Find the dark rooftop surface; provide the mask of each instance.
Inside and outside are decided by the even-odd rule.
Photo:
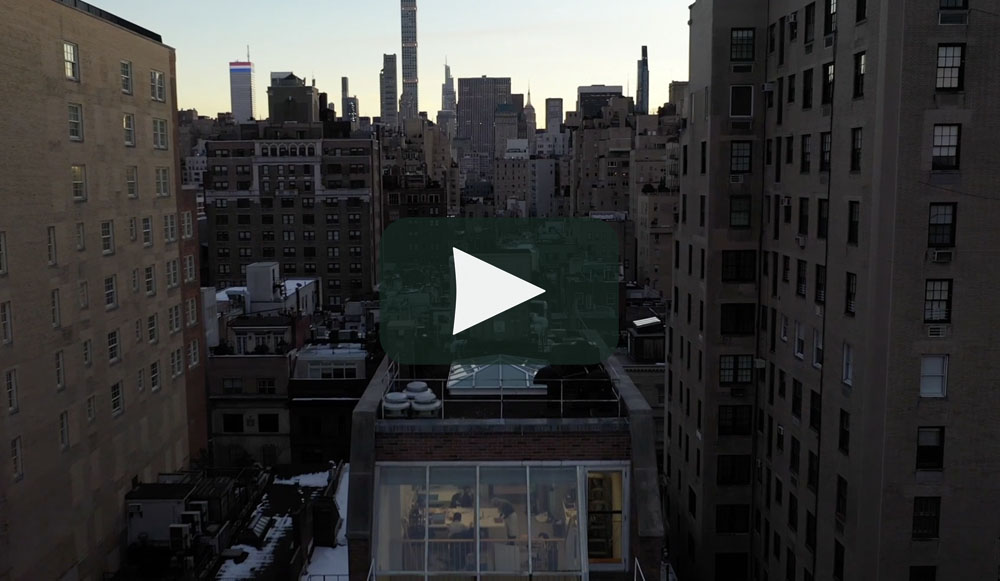
[[[81,11],[119,26],[154,41],[158,43],[162,43],[162,39],[160,35],[106,11],[81,0],[53,0],[67,6]]]

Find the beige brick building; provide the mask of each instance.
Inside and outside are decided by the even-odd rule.
[[[734,3],[699,0],[691,6],[690,90],[683,116],[681,197],[693,209],[706,204],[706,220],[691,210],[679,220],[669,340],[666,435],[671,553],[682,579],[744,579],[921,581],[995,578],[998,570],[997,516],[1000,511],[1000,452],[995,433],[1000,400],[992,383],[997,371],[995,250],[998,246],[996,145],[1000,17],[975,0],[941,0],[937,2],[763,0]]]
[[[198,303],[186,304],[181,280],[197,282],[196,256],[182,256],[181,242],[195,235],[190,211],[178,213],[175,54],[157,35],[82,2],[13,0],[3,2],[0,24],[0,98],[5,112],[0,117],[3,211],[0,215],[0,373],[4,380],[6,409],[0,412],[0,434],[7,458],[0,469],[0,579],[95,579],[118,569],[123,558],[124,496],[136,481],[154,481],[158,472],[183,468],[189,461],[185,374],[198,368],[203,357],[200,332],[186,343],[184,330],[198,325]]]

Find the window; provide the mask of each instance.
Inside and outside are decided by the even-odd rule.
[[[822,65],[821,94],[821,104],[832,104],[834,85],[834,64],[833,62]]]
[[[824,132],[820,134],[821,136],[821,148],[820,171],[830,172],[831,167],[832,134],[829,132]]]
[[[153,118],[153,145],[155,149],[167,149],[168,145],[167,136],[167,124],[166,120]]]
[[[729,215],[731,228],[747,228],[751,227],[751,222],[752,200],[751,196],[739,195],[730,196],[730,211]]]
[[[0,341],[5,344],[12,342],[13,338],[12,317],[12,306],[10,301],[6,301],[4,302],[0,302]]]
[[[745,62],[754,60],[755,38],[755,28],[733,28],[731,31],[731,46],[730,57],[731,61],[736,61]]]
[[[122,93],[131,95],[133,92],[133,85],[132,62],[124,60],[120,62],[121,89]]]
[[[165,102],[166,98],[165,81],[165,75],[163,72],[152,70],[150,73],[150,89],[151,99],[156,101]]]
[[[756,251],[752,250],[724,250],[722,253],[722,281],[727,282],[744,283],[748,282],[753,283],[756,279]]]
[[[814,41],[815,35],[815,2],[808,4],[805,8],[804,42],[805,43],[810,43]]]
[[[909,571],[909,581],[936,581],[936,566],[910,566]]]
[[[932,165],[932,170],[958,170],[960,158],[960,142],[961,124],[935,124],[933,130]]]
[[[860,98],[864,96],[864,83],[866,64],[866,52],[859,52],[854,55],[853,94],[853,98]]]
[[[76,240],[76,248],[79,252],[85,250],[86,244],[85,223],[80,222],[75,224]],[[50,245],[55,245],[55,232],[54,228],[49,228],[50,240]],[[55,260],[50,260],[50,264],[54,264]]]
[[[857,274],[848,272],[846,273],[845,296],[845,313],[853,316],[856,312],[857,280]]]
[[[796,75],[792,74],[788,76],[787,103],[794,103],[795,99],[796,87]]]
[[[936,89],[940,91],[961,91],[964,87],[965,55],[965,44],[939,44],[937,50]]]
[[[19,407],[18,394],[17,373],[16,369],[12,369],[5,372],[5,384],[8,408],[8,413],[16,413]]]
[[[789,471],[793,474],[798,474],[800,469],[801,443],[795,436],[791,436],[790,439],[789,466]]]
[[[177,377],[183,373],[183,367],[184,363],[182,350],[179,348],[171,352],[170,357],[170,365],[172,377]]]
[[[856,8],[855,10],[856,22],[861,22],[865,20],[867,12],[867,0],[856,0]]]
[[[825,304],[826,278],[826,266],[817,264],[815,268],[815,302],[818,304]]]
[[[688,147],[686,144],[682,146],[682,175],[687,175],[688,171]]]
[[[222,388],[223,386],[223,394],[243,394],[243,382],[241,378],[223,378]]]
[[[850,170],[856,172],[861,170],[862,149],[863,139],[863,128],[851,128],[851,145]]]
[[[116,307],[118,303],[117,300],[116,276],[114,276],[104,278],[104,288],[105,304],[106,308],[112,308]]]
[[[259,432],[270,433],[275,433],[279,431],[279,416],[275,413],[260,413],[257,418],[258,430]]]
[[[259,394],[272,395],[276,393],[276,382],[275,378],[259,378],[257,381],[257,390]]]
[[[848,490],[848,483],[842,476],[838,475],[837,480],[835,502],[835,516],[841,521],[845,520],[847,512]]]
[[[155,294],[156,290],[155,273],[155,265],[145,267],[144,272],[145,288],[147,295],[151,295]]]
[[[730,117],[738,118],[753,117],[753,93],[754,87],[751,85],[737,85],[730,87],[731,91],[730,110]]]
[[[719,435],[750,435],[751,431],[751,426],[752,406],[748,405],[720,405],[718,409]]]
[[[746,504],[720,504],[716,506],[716,532],[720,534],[745,534],[749,532],[750,526],[750,507]]]
[[[60,294],[59,289],[53,289],[50,294],[50,308],[51,322],[53,327],[58,327],[61,325],[60,302]]]
[[[137,240],[138,234],[138,221],[134,216],[129,219],[129,240],[133,242]]]
[[[118,329],[107,334],[108,358],[110,362],[115,362],[119,360],[121,355],[120,350],[120,337]]]
[[[64,66],[65,76],[68,80],[79,81],[80,77],[79,54],[79,49],[76,44],[68,42],[63,42],[64,62]]]
[[[196,298],[188,298],[187,301],[187,322],[188,326],[192,326],[198,323],[198,304]]]
[[[819,431],[821,423],[822,407],[821,395],[815,391],[811,391],[810,396],[810,407],[809,424],[812,429]]]
[[[89,339],[83,341],[83,361],[85,366],[90,366],[92,363],[92,341]]]
[[[941,503],[941,497],[915,497],[913,505],[913,517],[912,538],[916,540],[934,539],[939,537],[939,526]]]
[[[822,239],[826,239],[828,234],[829,208],[829,201],[826,199],[819,199],[817,202],[817,238]]]
[[[748,141],[733,141],[731,144],[731,165],[730,169],[731,173],[736,174],[749,173],[751,170],[752,142]]]
[[[923,355],[921,358],[920,381],[920,397],[931,397],[936,398],[945,397],[947,392],[948,355]]]
[[[186,211],[182,213],[182,237],[185,239],[191,239],[193,236],[193,219],[191,211]]]
[[[853,381],[853,349],[851,345],[845,342],[843,345],[842,382],[848,385],[852,385]]]
[[[800,155],[800,173],[809,173],[811,168],[811,134],[806,134],[801,136]]]
[[[813,344],[814,348],[813,355],[813,367],[819,368],[822,366],[824,354],[823,335],[822,331],[818,329],[814,329],[813,336]]]
[[[801,322],[797,321],[795,323],[795,330],[794,353],[797,358],[802,359],[804,358],[804,353],[805,337],[804,326]]]
[[[169,196],[169,169],[165,167],[157,167],[155,170],[155,194],[158,196]]]
[[[12,471],[14,480],[20,480],[23,476],[22,441],[20,435],[11,440],[11,449]]]
[[[721,486],[732,485],[745,485],[750,483],[751,479],[751,459],[749,455],[717,455],[717,484]]]
[[[242,414],[223,414],[222,419],[223,423],[222,428],[222,432],[237,433],[242,433],[244,426]]]
[[[152,217],[142,217],[142,230],[143,244],[147,247],[152,246],[153,242],[152,233]]]
[[[87,197],[86,170],[84,165],[71,165],[71,190],[73,201],[85,201]]]
[[[782,341],[787,341],[788,337],[788,333],[789,321],[788,317],[783,314],[781,320],[780,337]]]
[[[92,421],[96,418],[97,412],[97,408],[96,395],[91,395],[87,398],[86,405],[86,415],[88,421]]]
[[[968,0],[940,0],[940,9],[943,10],[968,9]]]
[[[111,407],[113,416],[117,416],[123,412],[123,387],[121,382],[117,382],[111,386]]]
[[[927,323],[951,323],[952,289],[953,281],[950,279],[928,279],[925,283],[924,320]]]
[[[175,305],[168,308],[168,326],[171,333],[179,331],[181,327],[182,317],[180,305]]]
[[[159,362],[155,361],[150,364],[150,385],[151,391],[155,391],[159,390],[160,386]]]
[[[943,462],[945,427],[918,427],[917,442],[916,470],[928,470],[939,471],[943,469]]]
[[[196,276],[196,271],[195,264],[194,255],[185,255],[184,258],[184,278],[185,282],[190,282],[195,280]]]
[[[747,384],[751,382],[753,373],[753,355],[724,355],[720,357],[720,384],[726,385],[739,384]]]
[[[797,260],[796,267],[796,296],[805,297],[807,293],[807,271],[808,269],[806,260]]]
[[[115,249],[114,246],[114,232],[113,221],[102,221],[100,226],[102,253],[105,255],[113,254]]]
[[[83,116],[82,105],[74,103],[68,103],[69,136],[71,141],[83,141]]]
[[[693,488],[689,486],[688,495],[688,511],[691,516],[695,518],[697,511],[697,496]]]
[[[850,414],[841,408],[839,418],[838,449],[845,454],[848,454],[850,449]]]
[[[166,262],[166,268],[167,288],[176,288],[179,284],[179,263],[178,259],[173,259]]]
[[[950,248],[955,246],[956,232],[956,227],[955,220],[957,208],[957,204],[953,203],[932,203],[930,206],[930,213],[928,233],[928,246],[932,248]]]
[[[147,317],[147,332],[148,340],[151,344],[157,342],[158,338],[158,314],[154,314]]]
[[[7,249],[6,234],[4,231],[0,231],[0,275],[7,273]]]
[[[811,109],[813,104],[813,86],[814,80],[813,69],[811,68],[803,71],[802,76],[802,106],[804,110]]]
[[[837,0],[825,0],[824,27],[824,35],[829,35],[836,31],[837,4]]]
[[[124,144],[127,146],[135,146],[135,122],[134,115],[130,113],[125,113],[123,116],[123,124]]]

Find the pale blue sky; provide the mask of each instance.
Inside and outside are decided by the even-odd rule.
[[[666,101],[669,81],[687,79],[688,2],[680,0],[505,0],[497,3],[480,0],[418,0],[420,107],[433,119],[439,107],[445,56],[455,77],[511,76],[514,92],[526,92],[529,84],[541,127],[545,97],[563,97],[566,111],[574,109],[576,86],[596,83],[629,85],[629,94],[635,95],[636,65],[643,43],[650,49],[651,110]],[[245,59],[247,43],[255,66],[257,109],[266,111],[266,89],[270,71],[292,71],[315,81],[340,111],[340,77],[349,76],[351,92],[359,97],[362,116],[378,116],[379,78],[383,53],[400,53],[399,0],[140,0],[91,0],[95,5],[161,34],[165,43],[176,48],[179,108],[195,108],[207,116],[229,110],[228,61]]]

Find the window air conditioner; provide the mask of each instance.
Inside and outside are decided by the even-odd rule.
[[[789,196],[783,196],[781,204],[784,208],[784,206],[791,206],[792,204],[792,198]]]
[[[200,534],[202,529],[202,516],[200,511],[185,511],[181,513],[181,523],[184,524],[190,525],[191,531],[195,534]]]
[[[945,325],[927,325],[927,334],[928,338],[944,338],[948,336],[950,330],[949,326]]]
[[[765,359],[761,358],[755,358],[754,362],[755,364],[755,368],[758,369],[765,369],[766,365],[766,363]]]
[[[731,174],[730,177],[730,183],[733,184],[742,184],[743,182],[743,175],[741,174]]]
[[[183,552],[189,550],[191,546],[191,526],[188,524],[171,524],[169,527],[170,549],[174,552]]]
[[[775,89],[775,84],[772,82],[765,82],[762,86],[762,91],[766,93],[769,92],[773,92]]]
[[[834,42],[835,34],[829,34],[824,37],[824,48],[830,48],[834,46]]]
[[[954,250],[948,250],[934,249],[931,254],[931,258],[932,262],[937,263],[948,263],[953,260]]]
[[[806,244],[806,237],[802,235],[798,235],[794,238],[796,242],[800,248],[805,248]]]

